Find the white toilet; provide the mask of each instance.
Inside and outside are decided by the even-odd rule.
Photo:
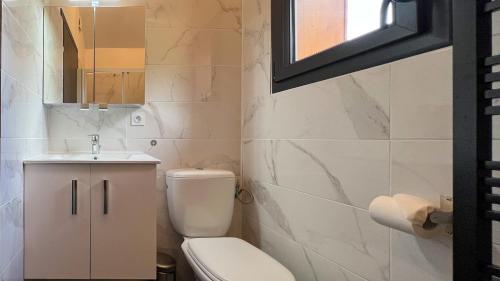
[[[240,239],[227,237],[223,237],[230,227],[234,203],[236,177],[232,172],[220,170],[180,169],[167,171],[167,191],[169,215],[175,230],[185,237],[182,249],[198,280],[203,281],[296,281],[288,269],[259,249]]]

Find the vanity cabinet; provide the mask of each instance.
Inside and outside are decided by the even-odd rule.
[[[154,194],[156,179],[156,167],[152,165],[126,165],[91,165],[91,172],[91,258],[91,279],[121,278],[134,279],[156,279],[156,207]]]
[[[25,279],[156,279],[156,214],[155,201],[156,165],[152,164],[56,164],[25,164],[24,172],[25,180]]]
[[[25,203],[24,207],[25,217],[25,279],[46,279],[50,278],[77,279],[89,278],[91,213],[90,208],[90,165],[75,164],[71,165],[61,164],[52,165],[25,165],[25,192],[24,197]],[[76,206],[76,214],[72,211],[73,201]],[[76,191],[73,185],[74,181],[77,185]],[[72,196],[76,195],[74,202]]]

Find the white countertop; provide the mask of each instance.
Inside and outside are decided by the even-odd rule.
[[[75,163],[80,164],[91,163],[104,164],[108,163],[125,164],[160,164],[161,161],[147,154],[140,152],[104,152],[96,155],[85,153],[51,154],[53,153],[43,154],[25,160],[23,164],[35,164],[50,163],[54,164],[59,163]]]

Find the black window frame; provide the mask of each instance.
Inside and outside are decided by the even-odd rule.
[[[338,45],[306,58],[296,61],[293,38],[294,18],[293,6],[294,0],[272,0],[271,8],[272,50],[272,92],[275,93],[296,87],[331,78],[368,68],[450,45],[452,41],[451,22],[451,0],[392,0],[393,8],[393,23],[382,28]]]

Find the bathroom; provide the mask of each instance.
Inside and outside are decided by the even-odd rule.
[[[498,150],[495,120],[498,76],[474,79],[497,69],[500,19],[496,14],[500,1],[431,0],[1,0],[0,281],[48,279],[170,280],[285,281],[446,281],[498,280],[500,270],[492,262],[500,263],[500,231],[492,221],[500,218],[493,205],[500,202],[492,189],[500,185],[492,176],[500,167],[494,160]],[[204,234],[205,213],[215,206],[226,211],[216,234]],[[391,209],[416,205],[426,212],[421,226]],[[194,240],[219,242],[196,257]],[[395,208],[398,199],[412,201]],[[120,195],[119,182],[130,195]],[[194,222],[179,222],[179,215]],[[56,186],[58,194],[47,192]],[[486,91],[486,97],[474,95]]]

